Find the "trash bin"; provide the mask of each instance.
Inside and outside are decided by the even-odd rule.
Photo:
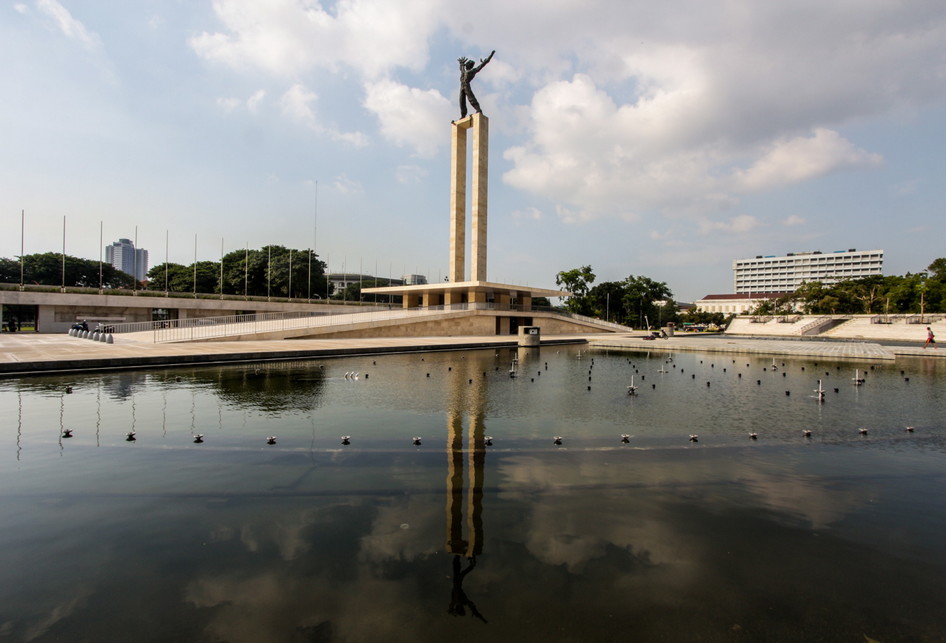
[[[534,326],[521,326],[519,330],[518,347],[536,347],[540,346],[540,341],[541,337],[540,332],[540,327]]]

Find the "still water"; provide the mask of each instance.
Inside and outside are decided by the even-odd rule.
[[[588,351],[587,347],[436,353],[0,381],[0,641],[866,641],[936,641],[946,639],[946,364],[928,358],[873,364],[748,356]]]

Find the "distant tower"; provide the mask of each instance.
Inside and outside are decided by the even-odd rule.
[[[148,269],[148,251],[143,249],[136,249],[133,243],[128,239],[123,238],[105,247],[106,262],[121,271],[132,276],[139,281],[146,277]]]

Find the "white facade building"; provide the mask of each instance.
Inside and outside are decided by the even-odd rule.
[[[726,315],[737,315],[748,314],[764,302],[775,300],[784,293],[760,293],[750,295],[736,294],[710,294],[693,303],[697,311],[712,313],[722,313]]]
[[[845,280],[855,279],[882,274],[884,250],[859,251],[852,249],[845,251],[824,252],[818,251],[792,253],[782,256],[758,256],[748,259],[733,260],[734,292],[738,294],[792,292],[806,282],[819,281],[826,285]]]

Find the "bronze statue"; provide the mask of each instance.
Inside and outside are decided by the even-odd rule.
[[[480,60],[480,65],[474,67],[474,62],[464,57],[458,59],[460,70],[460,83],[459,102],[461,115],[461,119],[467,116],[467,99],[477,114],[482,112],[479,104],[472,91],[470,83],[475,76],[491,59],[495,53],[494,49],[487,58]]]

